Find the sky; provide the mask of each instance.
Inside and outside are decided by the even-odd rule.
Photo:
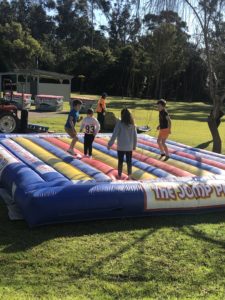
[[[181,18],[187,23],[188,28],[188,32],[190,35],[194,35],[196,31],[196,27],[198,27],[198,24],[194,15],[190,9],[189,11],[185,13],[182,11],[179,13],[178,13]],[[105,16],[101,11],[96,9],[95,12],[94,25],[96,30],[100,30],[100,28],[102,25],[106,25],[109,23],[108,22]],[[141,19],[149,10],[149,3],[157,1],[158,0],[140,0],[140,8],[139,13]],[[49,11],[50,15],[55,15],[53,14],[57,13],[51,10]],[[112,1],[116,2],[117,1],[111,0]],[[167,0],[170,1],[174,1],[172,0]],[[107,35],[107,31],[105,34]]]
[[[183,11],[177,14],[187,23],[188,28],[188,32],[190,35],[194,35],[196,31],[196,27],[198,27],[198,24],[194,15],[190,9],[189,11],[185,13]],[[107,20],[103,13],[99,10],[96,10],[95,13],[95,17],[94,24],[95,22],[95,27],[97,30],[100,29],[100,26],[105,25],[107,25]],[[145,0],[141,0],[140,5],[140,17],[143,17],[149,9],[149,4],[151,0]]]

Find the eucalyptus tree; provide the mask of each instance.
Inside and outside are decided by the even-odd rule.
[[[15,22],[11,22],[4,25],[0,25],[0,41],[1,39],[0,48],[0,65],[2,70],[9,70],[12,68],[25,68],[34,67],[36,56],[42,57],[43,53],[43,50],[39,42],[32,37],[29,32],[23,29],[20,23]]]
[[[110,9],[111,5],[110,1],[106,0],[88,0],[90,9],[91,21],[91,48],[95,47],[94,46],[94,15],[95,9],[97,9],[101,11],[106,17],[107,19]]]
[[[0,0],[0,24],[3,24],[8,23],[13,21],[14,19],[12,8],[10,2],[6,0],[2,0],[1,2]],[[7,15],[7,19],[6,17]]]
[[[213,105],[213,109],[208,117],[208,125],[213,138],[213,151],[220,153],[221,152],[222,144],[221,138],[218,129],[220,123],[220,119],[223,115],[223,103],[225,99],[225,89],[223,77],[221,72],[219,72],[219,67],[221,63],[218,59],[221,53],[224,53],[225,49],[225,44],[221,40],[221,35],[216,35],[215,33],[217,29],[216,27],[220,26],[223,19],[222,16],[223,9],[225,6],[225,0],[209,0],[199,1],[197,8],[192,3],[187,0],[185,0],[192,9],[197,19],[201,29],[203,37],[205,60],[207,66],[208,76],[208,85],[210,97],[212,101]]]
[[[131,0],[118,0],[114,1],[114,5],[110,11],[109,20],[109,42],[111,47],[114,48],[122,46],[122,47],[129,43],[135,43],[140,33],[141,25],[140,19],[137,14],[135,1]]]
[[[142,38],[141,42],[145,44],[145,48],[150,58],[149,71],[146,75],[152,86],[153,91],[152,96],[157,98],[166,97],[167,95],[171,95],[171,87],[176,81],[180,81],[180,76],[184,71],[188,64],[189,56],[188,54],[189,50],[188,34],[186,32],[186,23],[180,18],[176,12],[170,11],[161,11],[160,14],[146,14],[144,18],[144,22],[146,29],[146,35]]]
[[[222,108],[225,97],[225,89],[223,83],[223,78],[218,70],[219,63],[217,58],[225,51],[225,45],[221,41],[221,37],[215,34],[216,31],[223,21],[224,16],[225,0],[152,0],[148,0],[148,9],[151,11],[159,11],[163,9],[169,9],[183,12],[187,16],[193,15],[196,24],[198,24],[199,34],[201,41],[199,45],[202,49],[202,56],[206,64],[208,75],[208,80],[207,85],[209,92],[210,98],[213,104],[212,110],[208,118],[208,124],[213,140],[213,151],[221,153],[222,143],[218,129],[218,127],[222,113]]]

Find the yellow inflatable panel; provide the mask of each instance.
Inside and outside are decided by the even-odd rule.
[[[118,163],[117,159],[110,156],[100,151],[93,148],[92,154],[93,152],[93,157],[97,159],[98,160],[102,161],[112,167],[116,169],[118,168]],[[133,166],[132,167],[132,178],[136,180],[147,180],[156,178],[157,177],[144,171]],[[77,142],[75,148],[76,148],[80,151],[83,152],[83,144],[79,142]],[[71,140],[68,138],[60,138],[60,140],[67,143],[68,144],[70,144]],[[127,173],[127,169],[125,163],[124,164],[123,169],[124,173],[128,174]]]
[[[211,172],[201,169],[183,162],[171,158],[165,162],[170,165],[178,168],[191,173],[197,176],[211,176],[212,174]],[[150,151],[148,151],[139,147],[137,147],[136,150],[139,154],[142,154],[147,156],[151,158],[158,159],[159,155]],[[110,139],[107,137],[106,137],[103,139],[107,141]]]
[[[172,166],[176,167],[180,169],[191,173],[197,176],[211,176],[212,174],[212,173],[202,169],[200,169],[196,167],[180,161],[170,158],[170,159],[166,161],[166,163]],[[136,151],[139,153],[155,159],[158,159],[159,155],[143,149],[138,147],[137,146]]]
[[[83,172],[71,165],[64,162],[59,158],[48,151],[37,145],[33,142],[28,139],[23,138],[21,137],[17,137],[19,138],[14,138],[14,142],[15,141],[30,152],[43,161],[54,168],[56,170],[71,180],[88,180],[92,179],[92,178]]]

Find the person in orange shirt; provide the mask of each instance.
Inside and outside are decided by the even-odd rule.
[[[105,93],[103,93],[101,97],[98,101],[97,107],[96,112],[97,110],[97,119],[99,122],[101,127],[101,131],[104,127],[104,124],[106,108],[106,100],[107,94]]]

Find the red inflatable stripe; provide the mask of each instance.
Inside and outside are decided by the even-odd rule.
[[[225,170],[225,164],[221,163],[222,162],[212,161],[212,160],[200,157],[197,157],[194,155],[180,151],[175,150],[173,149],[169,149],[169,153],[178,155],[182,157],[189,158],[189,159],[197,161],[209,165]],[[155,143],[148,141],[144,141],[146,140],[139,139],[138,142],[145,145],[153,147],[159,149],[159,146]]]
[[[87,157],[82,157],[80,160],[93,167],[99,170],[103,173],[110,177],[113,181],[115,181],[118,175],[118,171],[115,169],[102,162],[95,159],[91,159]],[[68,148],[68,144],[56,138],[45,138],[45,140],[66,151]],[[128,177],[127,175],[123,173],[121,177],[122,180],[126,180]],[[83,153],[76,149],[75,152],[83,156]]]
[[[135,151],[133,151],[133,157],[138,160],[146,163],[152,166],[154,166],[169,173],[179,177],[194,177],[195,175],[189,172],[185,171],[173,166],[169,165],[164,162],[149,157],[143,154],[141,154]],[[95,141],[102,145],[108,146],[107,145],[107,141],[101,138],[96,138],[96,140]],[[116,145],[113,145],[111,148],[114,150],[116,150]]]

